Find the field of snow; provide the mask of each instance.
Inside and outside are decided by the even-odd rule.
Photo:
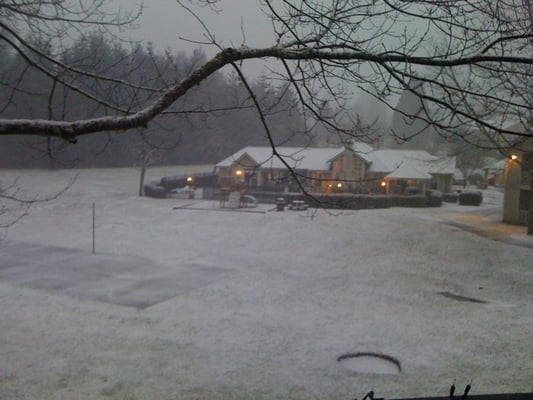
[[[49,171],[0,170],[2,182],[16,180],[28,195],[53,195],[76,178],[68,190],[55,200],[34,204],[23,219],[10,228],[0,246],[0,256],[12,246],[35,244],[75,249],[88,258],[92,248],[92,204],[96,210],[96,253],[124,262],[144,262],[140,267],[148,276],[152,266],[158,273],[181,268],[218,271],[217,279],[195,285],[173,297],[143,309],[21,285],[3,279],[0,265],[0,399],[136,399],[359,399],[372,389],[378,397],[446,396],[454,381],[460,395],[465,385],[472,384],[471,394],[532,391],[533,249],[511,244],[468,232],[446,222],[493,224],[495,231],[531,246],[523,227],[498,226],[502,197],[499,191],[487,190],[481,208],[445,204],[439,209],[393,209],[332,212],[321,210],[275,212],[269,204],[254,209],[265,213],[247,213],[216,210],[217,203],[184,199],[154,199],[137,197],[139,172],[135,168]],[[400,374],[357,373],[344,368],[336,359],[344,354],[370,351],[390,355],[401,363]],[[168,175],[206,170],[202,167],[149,169],[146,182]]]

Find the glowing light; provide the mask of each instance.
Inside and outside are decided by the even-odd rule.
[[[240,176],[244,175],[243,174],[243,171],[241,170],[236,170],[235,173],[235,175]]]
[[[342,186],[342,183],[338,182],[340,183],[337,183],[337,187],[340,188],[342,188],[343,184]]]
[[[186,178],[186,181],[189,183],[191,183],[193,180],[194,179],[190,176]]]
[[[518,158],[519,157],[515,154],[511,155],[511,157],[512,160],[517,160]]]
[[[381,184],[382,187],[386,187],[387,184],[386,181],[382,181]]]

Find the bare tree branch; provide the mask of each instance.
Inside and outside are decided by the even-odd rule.
[[[407,89],[419,96],[427,110],[427,123],[452,136],[454,124],[460,119],[483,129],[514,136],[531,136],[530,130],[519,132],[508,130],[505,125],[491,117],[497,112],[525,121],[531,120],[532,105],[527,84],[533,67],[533,49],[530,10],[522,3],[509,0],[499,0],[488,5],[483,1],[447,1],[369,0],[356,3],[346,0],[317,1],[313,0],[275,2],[263,0],[264,11],[270,16],[277,42],[274,46],[259,48],[243,46],[236,48],[221,48],[209,28],[193,9],[194,4],[216,8],[221,6],[217,0],[184,2],[177,3],[196,20],[203,29],[207,44],[219,47],[219,52],[182,78],[160,88],[81,69],[33,46],[18,33],[22,22],[48,38],[49,48],[54,49],[53,40],[58,31],[51,28],[50,21],[60,22],[64,30],[68,28],[80,31],[78,25],[89,24],[102,27],[125,26],[134,19],[114,19],[102,11],[104,0],[87,7],[73,11],[55,3],[33,2],[33,7],[8,4],[0,8],[0,39],[23,57],[27,64],[60,83],[110,110],[112,114],[89,118],[77,118],[71,121],[60,119],[0,118],[0,135],[37,135],[73,141],[80,136],[104,131],[116,132],[145,127],[157,117],[175,111],[170,108],[188,93],[226,66],[240,67],[248,60],[270,60],[281,63],[283,72],[277,71],[276,79],[285,79],[297,91],[302,107],[312,119],[324,122],[331,129],[349,134],[350,130],[343,130],[336,118],[325,118],[321,111],[327,103],[332,110],[343,110],[349,98],[345,85],[353,85],[364,91],[370,91],[390,107],[394,108],[390,95]],[[67,74],[117,84],[139,94],[146,93],[148,102],[134,96],[129,107],[102,97],[64,78]],[[430,90],[423,94],[409,88],[409,78],[425,81]],[[16,16],[18,20],[9,24],[4,16]]]

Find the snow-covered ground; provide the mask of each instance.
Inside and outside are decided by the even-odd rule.
[[[481,208],[446,204],[438,209],[393,209],[328,212],[321,210],[268,212],[272,205],[259,205],[255,214],[216,210],[216,203],[199,201],[189,208],[190,200],[138,198],[138,170],[131,169],[47,171],[0,171],[2,182],[16,178],[28,194],[54,194],[77,176],[71,187],[56,200],[34,204],[26,217],[10,228],[6,239],[0,243],[0,254],[10,246],[26,243],[65,247],[91,253],[92,243],[92,204],[96,209],[96,252],[128,261],[130,256],[145,259],[148,273],[152,262],[159,270],[185,267],[224,272],[214,282],[198,286],[143,310],[15,284],[0,279],[0,399],[9,399],[341,399],[361,398],[369,390],[384,398],[445,395],[454,381],[459,391],[471,382],[473,393],[531,392],[533,388],[533,289],[533,243],[523,227],[510,227],[498,223],[502,197],[497,190],[486,190]],[[402,373],[393,375],[354,373],[338,363],[337,357],[358,351],[388,354],[401,362]],[[481,226],[495,232],[481,237],[448,222]],[[147,181],[185,171],[169,168],[148,170]],[[514,245],[490,238],[510,237],[527,246]]]

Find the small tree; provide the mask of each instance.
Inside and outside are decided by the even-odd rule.
[[[139,190],[139,195],[140,197],[144,196],[144,182],[147,169],[154,164],[154,161],[157,156],[157,152],[158,148],[148,142],[143,140],[139,145],[139,165],[140,169]]]
[[[47,202],[56,199],[73,185],[76,179],[76,176],[63,188],[59,191],[50,195],[30,196],[23,191],[16,180],[10,182],[0,181],[0,240],[4,239],[7,233],[8,228],[14,225],[25,216],[29,211],[31,206],[37,203]]]
[[[464,179],[464,187],[469,182],[472,175],[486,166],[487,158],[495,154],[495,150],[487,150],[469,143],[464,140],[456,140],[448,146],[450,146],[449,154],[456,157],[456,167],[461,173]],[[468,138],[468,135],[463,136]]]
[[[3,233],[0,233],[0,240],[4,239],[7,228],[13,225],[23,217],[25,216],[31,204],[31,200],[24,199],[21,194],[18,185],[14,182],[7,184],[0,183],[0,229]]]

